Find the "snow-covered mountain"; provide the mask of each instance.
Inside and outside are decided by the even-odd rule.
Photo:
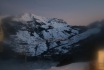
[[[3,23],[2,25],[4,32],[5,37],[2,43],[7,45],[16,52],[21,53],[26,52],[28,56],[37,56],[41,55],[45,57],[47,56],[60,55],[67,54],[71,54],[72,48],[78,48],[85,40],[86,39],[90,38],[93,35],[95,35],[101,32],[102,25],[101,24],[97,25],[97,23],[95,27],[92,28],[91,26],[93,25],[85,26],[72,26],[67,24],[64,20],[55,18],[48,18],[37,16],[33,14],[25,13],[26,14],[15,15],[17,16],[12,16],[4,18],[3,19]],[[76,51],[78,50],[74,50],[72,51]]]

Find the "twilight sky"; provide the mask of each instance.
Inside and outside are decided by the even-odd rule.
[[[100,20],[104,19],[104,0],[0,0],[0,14],[3,15],[15,15],[23,13],[31,13],[41,16],[49,18],[53,18],[53,17],[61,19],[64,19],[68,24],[73,25],[86,25],[94,21]]]

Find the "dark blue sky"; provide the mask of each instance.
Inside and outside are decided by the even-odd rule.
[[[104,0],[0,0],[0,13],[3,15],[12,15],[24,13],[32,13],[40,16],[52,18],[54,17],[58,18],[63,19],[69,23],[67,24],[74,25],[85,25],[91,23],[91,22],[104,19]]]

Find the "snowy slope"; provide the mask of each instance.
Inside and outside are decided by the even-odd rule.
[[[66,23],[64,20],[55,18],[48,18],[37,16],[33,14],[30,14],[26,13],[24,14],[18,15],[13,17],[9,22],[5,23],[4,22],[4,26],[8,24],[13,29],[15,30],[15,34],[11,33],[11,35],[9,32],[9,36],[11,40],[7,38],[3,40],[4,43],[10,45],[10,47],[12,47],[15,52],[27,52],[27,55],[30,56],[37,56],[43,54],[45,56],[51,56],[51,54],[60,54],[60,52],[63,54],[67,53],[68,51],[69,53],[70,46],[74,44],[87,38],[93,34],[96,34],[100,32],[100,27],[90,28],[92,29],[87,29],[86,31],[82,32],[80,32],[81,28],[74,28]],[[6,29],[10,29],[8,26]],[[50,51],[54,50],[53,51],[53,52]]]
[[[35,70],[89,70],[89,63],[87,62],[81,62],[79,63],[74,63],[63,66],[59,67],[53,67],[49,69],[32,69]]]

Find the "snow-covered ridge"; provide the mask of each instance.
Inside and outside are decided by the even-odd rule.
[[[11,20],[14,21],[25,23],[33,21],[38,22],[38,24],[41,23],[43,23],[47,25],[47,26],[45,26],[44,25],[41,27],[46,27],[46,29],[48,25],[49,26],[53,26],[57,28],[57,27],[61,27],[66,24],[67,24],[64,20],[55,18],[47,18],[35,15],[36,14],[27,13],[23,13],[25,14],[22,14],[14,16],[15,17]],[[58,24],[59,23],[61,24]]]

